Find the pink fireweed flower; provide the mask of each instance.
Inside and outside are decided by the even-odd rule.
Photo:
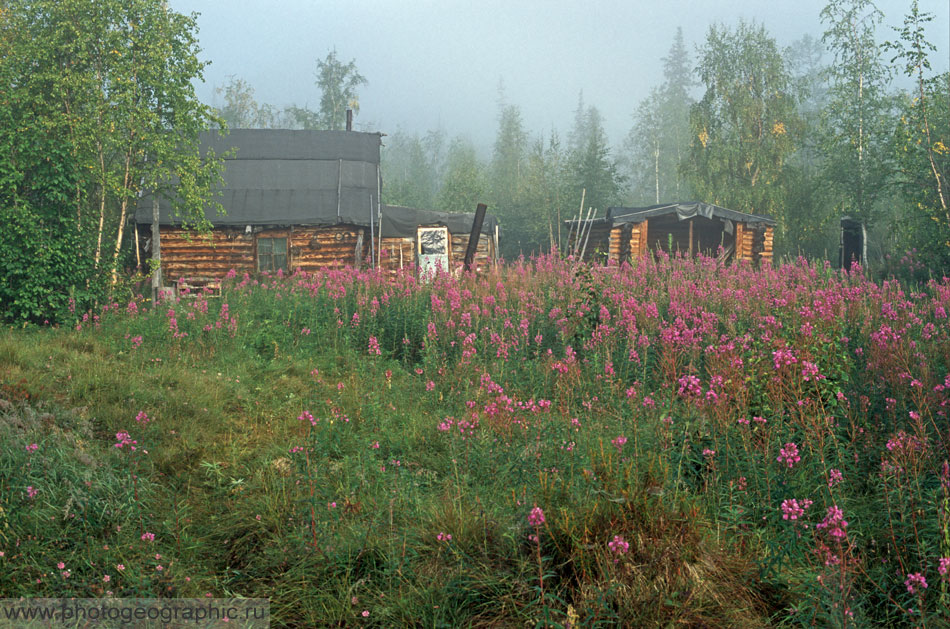
[[[808,361],[803,361],[802,377],[805,381],[816,380],[821,380],[825,379],[825,376],[821,374],[817,365]]]
[[[120,563],[116,565],[116,569],[121,572],[125,570],[125,565]]]
[[[123,431],[116,433],[116,439],[117,443],[114,444],[114,447],[121,449],[125,446],[129,446],[130,451],[136,451],[137,442],[136,440],[132,440],[129,433]]]
[[[626,554],[629,550],[629,542],[625,541],[623,537],[619,535],[615,535],[612,540],[608,543],[608,547],[611,552],[617,555],[621,555]]]
[[[305,410],[297,419],[300,421],[308,421],[312,426],[316,426],[318,420],[311,414],[309,410]]]
[[[434,390],[436,385],[435,385],[434,381],[429,381],[427,382],[426,387],[426,392]]]
[[[619,435],[610,442],[617,448],[618,452],[621,451],[624,445],[627,441],[626,437],[622,435]]]
[[[30,453],[34,452],[39,448],[38,444],[34,443],[33,443],[26,446],[26,451]]]
[[[38,493],[38,489],[37,491],[33,486],[29,486],[26,488],[26,492],[29,499],[34,499]]]
[[[107,574],[103,576],[103,581],[107,583],[111,581],[111,576]]]
[[[311,330],[309,328],[305,327],[301,329],[301,334],[305,336],[307,336],[311,334]]]
[[[370,336],[368,343],[368,351],[369,355],[381,355],[381,352],[378,340],[375,336]]]
[[[797,359],[791,351],[786,348],[783,348],[772,352],[774,369],[778,370],[782,367],[794,364],[798,362]]]
[[[437,540],[441,542],[447,542],[452,540],[452,536],[451,534],[447,534],[443,532],[440,532],[437,536]]]
[[[141,536],[141,541],[146,541],[150,542],[155,540],[155,534],[150,532],[144,532]]]
[[[690,374],[681,377],[678,381],[678,394],[683,397],[700,397],[702,394],[701,381],[697,376]]]
[[[716,452],[717,451],[708,448],[704,448],[702,452],[703,456],[710,457],[711,457],[715,456]]]
[[[924,576],[920,572],[908,574],[904,583],[908,592],[912,594],[916,593],[918,589],[922,590],[928,588],[928,585]]]
[[[531,526],[538,527],[542,526],[545,522],[545,517],[543,511],[540,507],[535,506],[531,511],[528,517],[528,521]]]
[[[373,449],[379,449],[380,447],[380,445],[378,441],[374,441],[371,445],[370,447]]]
[[[147,414],[143,411],[140,411],[135,418],[136,422],[142,424],[146,424],[151,421]]]
[[[828,477],[828,487],[832,488],[838,484],[843,481],[843,475],[841,471],[833,468],[834,469],[829,470]]]
[[[780,455],[775,459],[779,462],[784,462],[790,470],[801,460],[797,444],[789,442],[780,450]]]
[[[781,505],[784,520],[796,520],[803,516],[806,510],[811,506],[812,502],[811,500],[805,499],[800,503],[795,499],[785,499]]]
[[[825,517],[821,523],[816,524],[816,529],[824,529],[829,536],[837,540],[841,541],[847,536],[846,529],[849,523],[843,519],[843,511],[835,505],[828,507]]]
[[[950,557],[941,557],[938,561],[938,573],[946,579],[950,574]]]
[[[65,568],[65,563],[63,562],[58,562],[57,565],[57,569],[62,570]]]

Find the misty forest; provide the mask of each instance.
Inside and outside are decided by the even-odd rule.
[[[680,31],[670,34],[670,48],[661,60],[664,81],[631,108],[631,129],[620,145],[610,146],[596,105],[579,92],[570,129],[532,129],[516,103],[507,100],[503,80],[497,85],[497,132],[489,154],[480,154],[471,140],[439,127],[421,135],[385,128],[384,200],[390,204],[464,212],[486,200],[505,226],[505,258],[549,251],[561,221],[576,217],[583,189],[586,203],[604,213],[609,206],[640,206],[695,199],[776,218],[778,254],[836,260],[841,216],[856,218],[872,231],[870,261],[878,269],[897,270],[890,260],[914,249],[938,272],[950,264],[946,202],[948,74],[931,72],[930,57],[935,49],[922,35],[930,17],[916,6],[886,42],[876,36],[885,17],[869,2],[833,2],[819,15],[821,28],[782,50],[763,27],[753,22],[711,25],[705,41],[689,44]],[[232,128],[342,128],[347,104],[358,104],[359,86],[369,80],[357,70],[356,60],[343,64],[334,51],[317,62],[316,84],[322,97],[319,111],[256,102],[254,88],[236,74],[216,92],[216,113]]]
[[[950,611],[950,87],[945,42],[927,39],[937,19],[924,1],[906,0],[903,15],[885,15],[872,0],[828,0],[807,32],[785,47],[757,20],[711,22],[698,42],[674,28],[653,60],[663,79],[627,110],[629,130],[617,143],[590,92],[551,106],[574,114],[566,129],[534,124],[503,81],[484,88],[496,125],[489,143],[436,124],[426,132],[378,126],[359,98],[376,78],[331,41],[300,82],[312,85],[314,103],[263,102],[239,66],[204,100],[197,96],[209,64],[202,56],[197,14],[178,13],[161,0],[0,0],[0,625],[34,599],[266,600],[270,624],[285,627],[769,627],[946,627]],[[276,219],[276,204],[226,214],[236,199],[323,199]],[[322,186],[276,189],[257,167],[308,174]],[[716,210],[708,216],[658,213],[693,200]],[[606,223],[608,208],[637,209],[640,223]],[[176,272],[191,263],[213,271],[198,284]],[[260,183],[231,192],[237,172]],[[421,268],[424,255],[445,255],[446,264]],[[844,234],[861,235],[861,246],[843,251]],[[595,225],[610,241],[580,241]],[[673,229],[688,234],[688,247],[674,246]],[[235,158],[234,137],[252,148]],[[715,239],[693,232],[715,223]],[[734,256],[723,255],[728,227]]]

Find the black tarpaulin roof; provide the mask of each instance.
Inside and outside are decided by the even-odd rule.
[[[223,174],[224,182],[216,199],[227,213],[222,216],[209,209],[205,215],[215,226],[238,225],[325,225],[342,223],[366,226],[377,221],[378,179],[381,134],[346,131],[321,131],[238,129],[225,134],[215,131],[204,133],[200,139],[203,152],[211,148],[219,155],[233,149],[233,154],[226,159]],[[138,203],[135,219],[139,224],[150,224],[152,220],[152,199],[144,196]],[[161,198],[160,203],[160,224],[179,224],[168,199]]]
[[[383,238],[401,237],[406,238],[415,238],[417,226],[446,226],[451,234],[470,234],[473,226],[475,213],[451,213],[396,206],[383,205],[381,211],[382,225],[381,230]],[[481,232],[488,235],[493,235],[498,222],[494,216],[486,214],[482,225]]]
[[[702,216],[710,219],[715,218],[724,219],[747,224],[758,223],[774,226],[776,221],[770,217],[745,213],[702,202],[688,202],[684,203],[669,203],[637,208],[619,207],[608,208],[608,214],[606,220],[615,223],[631,223],[640,222],[651,217],[675,213],[679,220],[684,220],[697,216]]]

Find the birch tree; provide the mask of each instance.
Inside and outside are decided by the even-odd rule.
[[[860,221],[866,230],[878,217],[877,204],[886,189],[889,171],[889,149],[891,108],[887,93],[890,71],[881,60],[878,45],[875,41],[875,30],[884,17],[871,0],[832,0],[820,14],[826,29],[822,41],[834,57],[828,69],[830,101],[825,109],[823,153],[826,157],[824,170],[827,178],[838,190],[840,212]],[[866,254],[862,254],[862,265],[867,263]]]

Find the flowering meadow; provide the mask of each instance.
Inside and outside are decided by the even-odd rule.
[[[590,267],[551,257],[521,261],[481,275],[439,276],[425,285],[406,274],[340,269],[310,275],[230,277],[220,295],[197,295],[152,306],[139,297],[76,316],[71,327],[0,331],[0,591],[6,596],[240,596],[269,598],[277,626],[774,626],[944,626],[950,609],[950,277],[911,286],[801,262],[764,268],[662,256],[630,266]]]

